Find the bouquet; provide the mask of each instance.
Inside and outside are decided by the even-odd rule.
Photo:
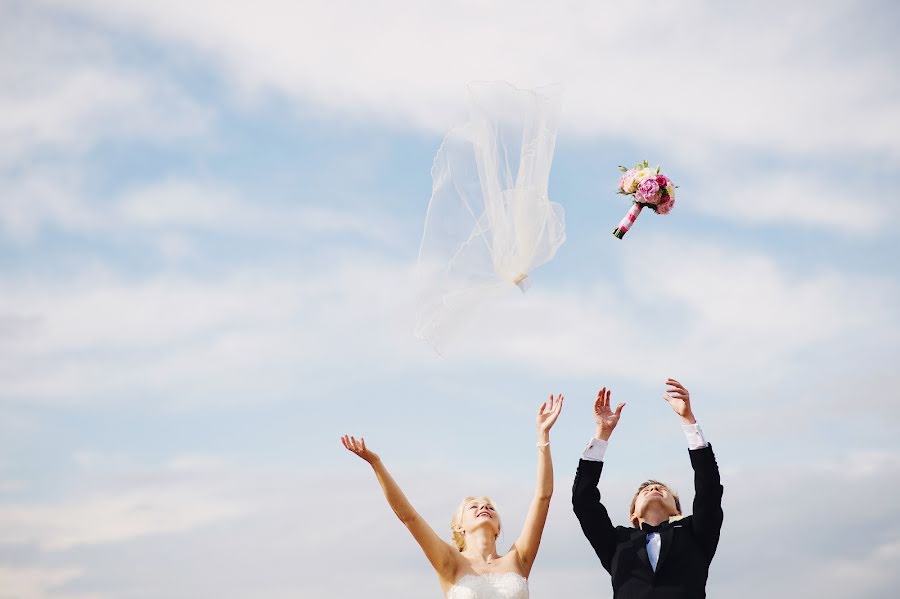
[[[630,210],[614,230],[613,234],[620,239],[625,235],[644,207],[649,207],[659,214],[668,214],[675,205],[674,192],[676,187],[666,175],[660,172],[660,167],[651,168],[646,160],[629,169],[619,165],[619,169],[623,174],[619,182],[618,193],[633,196],[633,204]]]

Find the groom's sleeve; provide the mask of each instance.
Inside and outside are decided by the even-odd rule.
[[[705,447],[689,450],[690,459],[694,472],[695,494],[693,505],[692,525],[694,533],[704,546],[707,554],[707,559],[711,561],[715,553],[718,543],[723,520],[722,500],[723,492],[717,463],[711,447],[708,443]]]
[[[615,529],[612,524],[606,509],[601,502],[600,493],[597,487],[604,462],[587,459],[580,459],[573,486],[573,509],[581,525],[582,531],[590,543],[605,569],[610,573],[612,558],[615,551],[616,542]]]

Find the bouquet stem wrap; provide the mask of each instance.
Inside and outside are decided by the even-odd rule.
[[[643,207],[640,203],[634,202],[631,208],[615,229],[614,228],[613,235],[621,240],[628,231],[639,215]]]

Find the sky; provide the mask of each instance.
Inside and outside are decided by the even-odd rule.
[[[417,546],[389,509],[368,466],[340,446],[340,434],[364,435],[425,519],[448,541],[450,515],[466,495],[489,494],[499,503],[507,548],[524,520],[535,479],[534,413],[551,392],[567,396],[564,411],[551,433],[556,489],[540,553],[529,580],[532,597],[612,597],[609,580],[579,529],[568,498],[577,461],[593,430],[591,402],[602,385],[627,406],[610,444],[600,488],[615,522],[625,525],[631,492],[649,476],[669,482],[690,506],[693,480],[679,421],[661,398],[668,376],[684,382],[723,472],[725,522],[707,587],[711,597],[887,597],[900,583],[900,420],[898,412],[900,163],[900,10],[893,2],[680,2],[259,0],[249,3],[196,0],[0,0],[0,599],[441,598],[439,583]],[[513,287],[472,315],[454,350],[442,358],[415,336],[415,265],[431,188],[430,167],[444,134],[462,118],[467,82],[496,80],[527,88],[561,82],[565,90],[549,195],[566,209],[566,240],[553,261],[532,272],[533,288],[524,295]],[[622,241],[609,234],[629,206],[615,191],[618,164],[660,163],[679,186],[677,207],[667,217],[645,213]]]

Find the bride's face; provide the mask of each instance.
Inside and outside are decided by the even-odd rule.
[[[487,526],[497,537],[500,530],[500,516],[492,502],[486,497],[479,497],[466,502],[463,509],[460,526],[463,530],[469,533],[478,528]]]

